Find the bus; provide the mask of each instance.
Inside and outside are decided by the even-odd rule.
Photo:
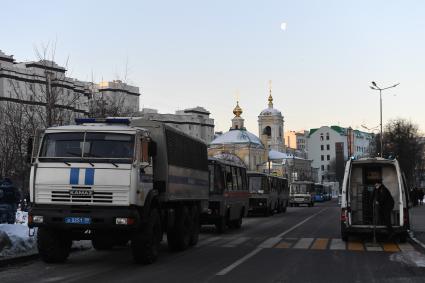
[[[233,162],[216,158],[209,158],[208,162],[209,172],[209,206],[207,212],[203,213],[201,217],[201,224],[205,225],[214,224],[218,232],[221,233],[225,231],[227,227],[236,228],[240,228],[242,224],[242,219],[247,216],[248,208],[248,202],[249,194],[247,181],[246,168]]]
[[[314,206],[315,193],[314,190],[314,183],[310,181],[295,181],[291,183],[290,188],[290,206],[298,206],[302,204],[305,204],[309,206]]]
[[[273,214],[277,206],[278,200],[278,194],[277,189],[271,187],[270,180],[267,174],[256,172],[248,172],[248,180],[250,196],[249,199],[249,213],[262,213],[266,216]]]
[[[277,203],[275,209],[275,211],[280,212],[286,212],[287,207],[289,204],[289,190],[288,183],[287,179],[280,177],[273,176],[269,176],[269,180],[271,187],[271,191],[277,191]]]
[[[314,186],[314,193],[315,191],[314,200],[316,202],[323,202],[327,200],[327,197],[324,189],[324,185],[319,183],[315,183]]]

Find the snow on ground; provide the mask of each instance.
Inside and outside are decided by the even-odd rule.
[[[8,258],[31,255],[37,253],[36,242],[36,237],[30,237],[28,227],[25,222],[25,224],[0,224],[0,232],[3,236],[3,245],[0,242],[0,260]]]
[[[31,230],[34,232],[34,236],[29,237],[29,229],[27,225],[28,221],[28,213],[21,211],[17,211],[16,216],[16,224],[0,224],[0,261],[6,259],[14,258],[36,254],[38,253],[37,249],[36,230]],[[86,241],[74,241],[72,248],[75,250],[84,250],[92,248],[91,241],[84,240]]]

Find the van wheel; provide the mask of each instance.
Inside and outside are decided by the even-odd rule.
[[[190,241],[189,245],[196,245],[199,239],[200,227],[200,218],[198,206],[194,205],[191,210],[193,225]]]
[[[136,263],[150,264],[156,261],[159,252],[160,236],[162,234],[161,227],[161,223],[159,215],[157,210],[153,209],[150,214],[149,218],[143,229],[135,233],[131,241],[131,249],[133,257]]]
[[[39,253],[43,261],[47,263],[60,263],[66,261],[69,255],[72,243],[72,240],[67,237],[63,232],[51,229],[40,227],[37,234],[37,244]]]
[[[190,214],[189,215],[189,210],[187,206],[184,206],[179,209],[176,219],[176,222],[173,228],[168,231],[167,235],[168,245],[171,250],[184,250],[189,246],[192,233],[193,229],[193,220]]]

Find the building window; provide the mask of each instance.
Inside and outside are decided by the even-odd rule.
[[[327,165],[327,170],[330,171],[330,165]]]
[[[328,151],[329,149],[330,151],[330,145],[328,143],[326,147]]]
[[[330,158],[330,155],[327,155],[327,159],[329,162]]]
[[[320,135],[320,140],[323,141],[324,139],[323,134]]]
[[[321,170],[324,171],[324,165],[321,165]]]
[[[321,145],[321,149],[323,152],[324,148],[324,145]]]
[[[329,133],[327,133],[326,136],[326,140],[329,140]]]
[[[321,155],[321,161],[324,161],[324,155]]]

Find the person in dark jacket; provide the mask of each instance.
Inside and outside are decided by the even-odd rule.
[[[418,204],[419,205],[423,205],[424,192],[422,188],[417,188]]]
[[[379,222],[387,227],[387,230],[391,238],[393,234],[393,229],[391,223],[391,213],[394,207],[394,200],[388,188],[383,185],[381,180],[375,184],[375,188],[372,198],[375,202],[377,211],[379,216]]]

